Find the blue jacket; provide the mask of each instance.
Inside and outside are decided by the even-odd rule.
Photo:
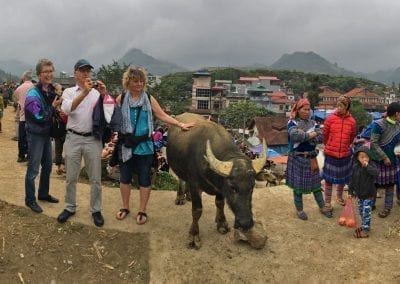
[[[26,120],[26,132],[31,133],[42,135],[50,135],[51,128],[52,124],[52,118],[54,110],[52,103],[56,95],[52,86],[49,87],[49,92],[44,92],[40,83],[33,88],[28,91],[25,102],[24,108]]]

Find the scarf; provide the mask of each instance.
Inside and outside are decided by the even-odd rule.
[[[126,134],[133,133],[133,130],[130,113],[130,108],[141,107],[142,111],[147,111],[148,116],[148,130],[149,128],[148,136],[151,137],[153,130],[153,118],[151,105],[148,94],[143,91],[140,95],[139,99],[136,101],[133,100],[129,91],[127,91],[124,96],[123,103],[122,101],[121,107],[122,119],[122,123],[121,130],[122,134]],[[132,157],[132,149],[126,147],[122,144],[122,159],[124,163]]]
[[[302,107],[306,105],[310,105],[310,103],[307,98],[303,98],[299,100],[292,108],[290,116],[290,120],[291,118],[292,120],[296,118],[298,110],[302,108]]]

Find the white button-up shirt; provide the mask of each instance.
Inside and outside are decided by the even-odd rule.
[[[62,95],[63,100],[62,103],[61,108],[64,113],[68,115],[68,119],[66,128],[71,129],[77,132],[84,133],[92,132],[93,126],[93,122],[92,117],[94,108],[99,98],[100,94],[96,89],[92,88],[88,95],[85,97],[75,110],[71,111],[72,103],[75,98],[81,94],[82,90],[79,86],[75,86],[70,88],[65,89]]]

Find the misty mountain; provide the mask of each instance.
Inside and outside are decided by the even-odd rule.
[[[292,54],[283,54],[276,62],[271,65],[271,68],[275,69],[294,70],[312,73],[319,73],[337,76],[345,76],[360,77],[388,84],[395,82],[396,84],[400,83],[400,67],[394,70],[379,71],[372,73],[355,72],[339,67],[336,63],[332,63],[314,52],[295,52]]]
[[[18,77],[21,77],[22,73],[28,70],[33,70],[34,72],[34,66],[32,66],[24,62],[22,62],[18,60],[1,60],[0,63],[0,69],[7,73],[12,73],[10,74],[14,75]]]
[[[271,68],[276,69],[280,69],[301,71],[311,73],[318,73],[327,74],[335,76],[341,75],[346,76],[358,76],[355,72],[348,70],[339,67],[336,63],[334,64],[317,54],[313,52],[295,52],[292,54],[285,54],[280,57],[276,62],[271,65]]]
[[[394,83],[396,84],[400,84],[400,67],[396,69],[384,70],[383,70],[368,74],[365,74],[367,78],[372,80],[382,82],[390,85],[390,84]]]
[[[129,65],[131,64],[141,66],[146,68],[148,72],[154,75],[163,75],[171,73],[182,72],[187,71],[186,69],[175,64],[165,61],[157,59],[145,53],[140,49],[132,48],[120,59],[117,62],[120,64],[124,63]]]

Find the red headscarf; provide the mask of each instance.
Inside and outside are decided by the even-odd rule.
[[[298,110],[307,105],[310,105],[309,99],[303,98],[299,100],[292,108],[290,116],[290,119],[295,119],[297,114]]]

